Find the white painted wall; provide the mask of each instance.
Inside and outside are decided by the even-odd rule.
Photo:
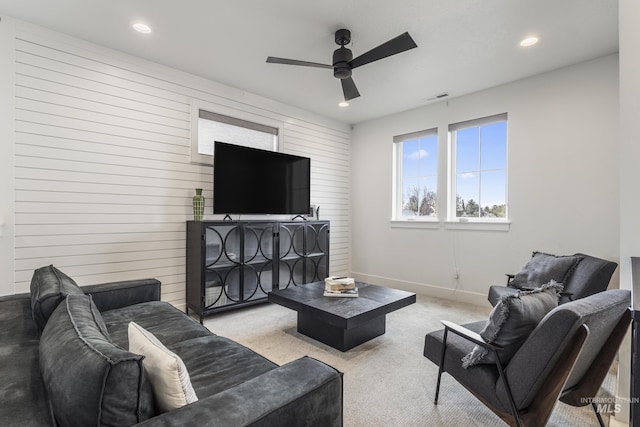
[[[582,252],[617,261],[619,257],[618,126],[618,55],[603,58],[391,116],[356,125],[352,137],[352,270],[354,275],[372,282],[416,289],[435,295],[485,304],[489,285],[505,283],[505,272],[517,272],[528,260],[534,250],[560,254]],[[395,228],[390,225],[392,190],[392,136],[435,127],[439,129],[439,164],[441,169],[446,168],[447,124],[508,112],[508,187],[509,213],[512,223],[509,231],[478,231],[443,228]],[[439,198],[445,200],[445,174],[440,173]],[[460,274],[459,280],[453,279],[456,267]]]
[[[640,200],[638,186],[640,182],[640,127],[638,123],[640,116],[640,54],[640,28],[636,25],[640,15],[640,3],[630,0],[621,0],[620,5],[620,184],[620,223],[621,287],[631,289],[631,268],[630,257],[640,257]],[[634,293],[634,306],[636,310],[640,309],[640,287]],[[640,282],[635,285],[640,286]]]
[[[26,292],[34,269],[52,263],[75,279],[80,285],[153,276],[162,282],[162,299],[182,308],[185,296],[185,221],[192,218],[192,198],[195,188],[204,188],[207,218],[211,218],[212,168],[190,163],[190,150],[192,103],[207,104],[215,112],[278,123],[283,132],[280,139],[281,151],[311,157],[312,203],[321,205],[321,218],[331,220],[331,271],[341,275],[348,272],[349,235],[348,222],[350,128],[346,125],[301,110],[57,33],[18,20],[2,19],[14,29],[0,30],[1,75],[0,100],[2,143],[0,154],[4,175],[0,196],[9,221],[15,215],[15,234],[11,224],[5,229],[9,237],[2,239],[3,275],[2,294]]]
[[[15,66],[14,29],[13,23],[8,19],[0,16],[0,152],[0,295],[9,294],[14,292],[14,161],[13,151],[14,107]]]
[[[640,182],[640,128],[638,122],[640,118],[640,55],[640,29],[637,24],[640,19],[640,3],[634,0],[620,0],[619,5],[620,81],[620,131],[619,135],[620,153],[620,261],[620,288],[633,289],[634,309],[640,310],[640,282],[632,283],[631,265],[630,258],[640,256],[640,200],[638,186]],[[618,394],[621,398],[630,398],[630,358],[631,352],[630,337],[627,338],[620,351]],[[627,423],[629,419],[629,405],[623,404],[621,414],[616,415],[616,419]]]

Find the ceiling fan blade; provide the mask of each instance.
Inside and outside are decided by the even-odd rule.
[[[347,101],[356,98],[360,96],[360,94],[352,78],[348,77],[340,80],[342,85],[344,96],[344,100]]]
[[[289,65],[307,66],[312,67],[324,68],[333,69],[332,65],[323,64],[319,63],[304,61],[295,60],[283,58],[273,57],[269,56],[266,61],[268,63],[275,63]]]
[[[355,58],[348,63],[352,69],[370,63],[417,47],[417,45],[411,37],[408,32],[402,34]]]

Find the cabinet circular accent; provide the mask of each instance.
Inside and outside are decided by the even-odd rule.
[[[224,245],[224,239],[218,230],[214,228],[210,227],[206,227],[205,236],[205,242],[206,246],[205,251],[205,267],[209,267],[214,265],[218,263],[223,253],[222,249]]]
[[[226,272],[224,279],[224,285],[225,283],[227,297],[230,301],[238,303],[242,301],[242,296],[240,292],[240,286],[239,286],[241,274],[240,273],[241,266],[234,266]]]
[[[318,234],[317,230],[313,227],[308,227],[306,231],[305,242],[306,246],[305,249],[307,254],[311,253],[318,252]]]
[[[227,301],[227,297],[223,277],[218,271],[212,270],[207,270],[205,274],[204,301],[204,307],[209,308],[226,305]]]
[[[305,239],[304,232],[304,228],[301,226],[297,226],[294,230],[292,234],[292,248],[295,253],[299,256],[304,256],[305,254],[304,248],[305,244],[304,237]]]
[[[292,283],[293,275],[292,268],[288,263],[284,262],[280,262],[278,268],[278,278],[277,285],[278,289],[284,289],[289,287]]]
[[[272,261],[273,259],[273,250],[274,246],[273,235],[274,234],[272,224],[263,229],[260,235],[259,240],[259,249],[262,256],[267,260]]]
[[[319,252],[327,253],[329,249],[328,242],[329,244],[329,224],[324,224],[318,229],[317,240],[317,244]]]
[[[243,300],[250,300],[254,298],[259,287],[259,274],[253,266],[248,265],[244,267],[243,290]]]
[[[232,226],[227,232],[224,238],[223,251],[225,255],[226,259],[222,261],[227,261],[233,264],[239,265],[241,263],[240,256],[240,246],[239,242],[241,233],[239,226]]]
[[[279,233],[279,254],[280,258],[285,258],[291,253],[293,240],[291,231],[286,225],[281,225]]]
[[[296,280],[296,277],[300,278],[304,278],[304,269],[305,259],[303,258],[299,258],[294,261],[294,262],[291,268],[292,273],[291,276],[291,282],[294,286],[298,286],[298,285],[303,283],[302,280],[299,284]]]
[[[243,243],[244,249],[244,256],[243,263],[248,263],[254,260],[258,254],[259,250],[259,244],[260,244],[258,235],[255,229],[251,227],[245,227],[244,239]]]

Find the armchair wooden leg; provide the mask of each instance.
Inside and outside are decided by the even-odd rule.
[[[442,374],[444,371],[443,367],[445,358],[446,346],[447,341],[448,329],[445,327],[443,338],[441,356],[437,378],[437,382],[435,394],[434,404],[437,405]]]
[[[604,421],[603,420],[598,410],[597,405],[593,402],[591,402],[591,405],[594,411],[599,423],[600,427],[605,427]]]

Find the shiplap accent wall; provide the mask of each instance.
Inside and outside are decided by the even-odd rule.
[[[212,167],[191,164],[189,154],[191,119],[191,103],[197,101],[283,122],[280,150],[288,153],[312,157],[312,203],[320,205],[321,218],[331,220],[331,272],[345,275],[349,268],[349,173],[350,130],[348,126],[285,105],[62,35],[24,24],[16,30],[15,146],[15,292],[27,292],[33,269],[53,263],[81,285],[154,276],[162,282],[162,299],[183,308],[185,297],[185,221],[192,218],[192,198],[195,188],[203,188],[208,202],[212,195]],[[206,213],[211,213],[211,203],[207,202]]]

